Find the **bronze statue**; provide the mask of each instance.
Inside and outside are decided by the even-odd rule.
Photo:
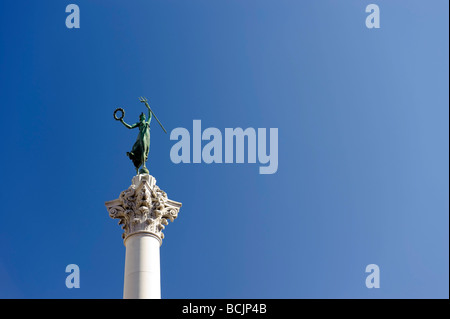
[[[127,124],[123,119],[125,114],[124,110],[121,108],[117,108],[114,112],[114,118],[122,123],[126,127],[130,129],[139,128],[139,133],[137,138],[130,152],[125,153],[132,161],[134,165],[136,170],[136,174],[148,174],[149,172],[145,165],[147,160],[150,146],[150,123],[153,115],[158,122],[166,134],[166,131],[151,109],[146,98],[144,97],[140,97],[139,100],[147,106],[148,112],[148,121],[146,118],[145,114],[141,113],[139,117],[139,122],[132,125]],[[116,114],[119,110],[122,114],[119,119]],[[142,167],[139,171],[139,169],[142,165]]]

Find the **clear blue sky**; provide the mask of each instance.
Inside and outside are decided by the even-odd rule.
[[[127,130],[111,117],[115,107],[125,107],[127,120],[132,123],[144,109],[137,98],[145,94],[168,131],[183,126],[192,132],[192,120],[201,119],[203,127],[279,128],[279,171],[274,175],[258,175],[258,164],[172,164],[169,154],[174,142],[152,121],[149,169],[170,198],[184,203],[177,220],[166,227],[161,253],[162,298],[449,298],[449,82],[448,1],[325,0],[321,1],[230,0],[154,1],[0,1],[0,73],[1,133],[0,186],[2,224],[0,234],[0,298],[122,298],[125,249],[117,221],[109,218],[103,202],[114,199],[129,186],[135,169],[124,153],[130,150],[138,132]],[[374,263],[381,268],[381,289],[365,288],[365,266]],[[72,263],[79,265],[81,273],[80,289],[65,288],[65,266]],[[67,29],[65,8],[70,2],[80,5],[81,29]],[[381,29],[367,29],[365,8],[370,2],[380,5]]]

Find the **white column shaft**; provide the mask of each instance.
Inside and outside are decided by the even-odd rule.
[[[124,282],[124,290],[123,299],[161,299],[160,274],[160,242],[155,235],[143,232],[138,232],[127,237],[125,241],[126,251]]]

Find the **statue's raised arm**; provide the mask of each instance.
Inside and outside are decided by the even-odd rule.
[[[139,98],[140,102],[144,103],[148,110],[148,118],[147,123],[151,123],[150,122],[152,118],[152,112],[150,107],[148,103],[148,101],[145,97],[141,97]]]
[[[149,118],[148,122],[149,124],[153,114],[153,116],[156,120],[166,134],[167,134],[167,132],[160,121],[159,120],[156,115],[151,109],[146,98],[144,97],[140,97],[139,100],[144,103],[149,111]]]

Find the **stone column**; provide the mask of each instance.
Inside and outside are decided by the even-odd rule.
[[[164,191],[160,190],[153,176],[146,174],[140,174],[133,177],[131,186],[120,194],[119,198],[105,203],[110,217],[114,219],[119,219],[119,223],[124,231],[122,235],[126,249],[123,299],[161,299],[160,276],[160,248],[164,235],[162,231],[168,223],[168,220],[172,221],[177,218],[181,203],[169,199]]]

